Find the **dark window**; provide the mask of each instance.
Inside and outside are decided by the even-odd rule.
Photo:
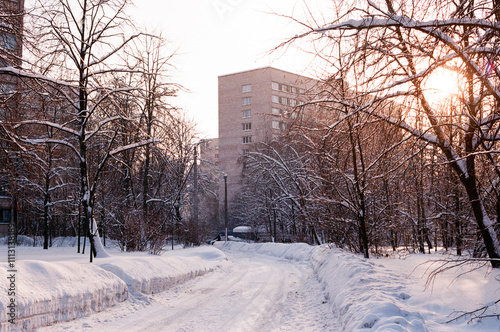
[[[0,83],[0,97],[7,97],[11,95],[16,92],[16,85],[12,83]]]
[[[0,185],[0,196],[8,196],[7,187],[7,185]]]
[[[14,34],[5,32],[1,32],[3,33],[0,33],[0,47],[10,50],[15,50],[16,48],[16,38]]]
[[[9,209],[1,209],[0,212],[0,223],[10,223],[11,221],[11,210]]]

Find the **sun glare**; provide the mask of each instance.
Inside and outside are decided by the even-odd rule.
[[[438,69],[432,73],[424,83],[425,91],[425,95],[428,100],[433,104],[440,104],[459,94],[459,90],[458,77],[457,73],[449,70],[443,69]]]

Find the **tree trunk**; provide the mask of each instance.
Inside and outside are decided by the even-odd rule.
[[[362,248],[361,248],[365,258],[369,258],[369,246],[367,233],[364,208],[363,210],[362,208],[360,215],[358,217],[359,224],[359,228],[361,243]]]
[[[485,210],[483,202],[478,193],[475,178],[471,174],[468,178],[462,177],[460,179],[465,188],[477,223],[478,229],[483,239],[484,244],[489,257],[491,260],[491,264],[493,268],[500,268],[500,256],[499,252],[500,248],[498,239],[491,220]]]

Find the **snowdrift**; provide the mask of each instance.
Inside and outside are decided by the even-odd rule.
[[[406,302],[411,298],[404,286],[407,282],[406,276],[391,273],[382,266],[354,255],[344,253],[338,250],[330,250],[323,264],[316,264],[315,268],[321,281],[325,284],[329,299],[336,309],[336,313],[341,320],[345,331],[354,331],[368,328],[378,331],[428,331],[422,314],[412,310],[412,305]]]
[[[453,288],[472,288],[477,290],[478,284],[485,289],[481,298],[475,298],[472,307],[476,308],[483,304],[498,298],[498,282],[494,279],[497,272],[485,279],[485,268],[472,277],[474,282],[467,281],[461,285],[451,284],[457,281],[456,275],[444,277],[433,292],[424,290],[425,280],[411,274],[417,263],[407,271],[401,271],[403,260],[391,259],[365,259],[360,256],[334,248],[310,246],[306,244],[278,244],[268,243],[256,244],[228,242],[215,244],[223,250],[238,251],[262,254],[310,263],[323,285],[332,309],[344,331],[416,331],[498,331],[500,322],[495,318],[491,318],[469,324],[467,319],[446,324],[454,310],[463,310],[467,305],[471,306],[472,298],[469,293],[451,304],[445,301],[453,292]],[[419,255],[423,262],[432,257]],[[491,287],[488,291],[484,283],[488,282]],[[427,270],[423,265],[422,270]],[[382,263],[391,267],[385,267]]]
[[[151,294],[163,291],[177,284],[211,271],[222,265],[228,259],[221,251],[212,247],[202,247],[166,253],[162,257],[143,254],[119,255],[96,260],[93,264],[65,261],[19,260],[16,264],[15,296],[17,317],[14,324],[8,323],[8,304],[11,298],[7,292],[0,293],[0,331],[29,331],[36,328],[89,315],[115,305],[127,299],[130,295]],[[8,289],[10,281],[5,277],[1,277],[0,282],[1,289]],[[8,276],[7,264],[3,262],[0,266],[0,275]]]
[[[47,325],[56,322],[70,320],[99,311],[125,300],[128,295],[126,284],[114,275],[95,265],[82,265],[77,263],[67,262],[20,261],[16,265],[15,296],[17,317],[14,324],[7,322],[9,309],[7,305],[10,301],[7,292],[0,293],[0,313],[1,317],[0,330],[5,331],[18,330],[29,331],[34,328]],[[0,275],[5,276],[9,275],[3,263],[0,267]],[[1,281],[2,289],[8,289],[8,279],[4,277]]]
[[[212,271],[216,268],[220,266],[220,262],[227,260],[224,254],[219,250],[209,247],[201,247],[174,252],[174,255],[154,256],[150,255],[146,257],[127,257],[117,260],[112,257],[99,260],[97,264],[103,269],[112,273],[125,282],[130,292],[133,293],[152,294],[161,292],[175,285]]]

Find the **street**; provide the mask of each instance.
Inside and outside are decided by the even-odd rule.
[[[319,284],[312,271],[305,263],[285,260],[264,256],[230,252],[226,254],[232,263],[221,269],[172,288],[165,292],[149,296],[133,296],[128,300],[111,309],[88,317],[42,329],[39,331],[229,331],[337,331],[341,329],[335,326],[334,316]]]

